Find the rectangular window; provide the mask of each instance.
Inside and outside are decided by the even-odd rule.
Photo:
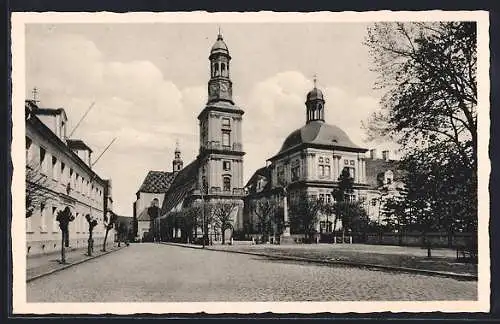
[[[230,147],[230,133],[225,131],[222,134],[222,144],[224,148],[226,148]]]
[[[57,162],[57,158],[53,156],[52,157],[52,162],[51,167],[52,177],[54,180],[58,180],[58,173]]]
[[[285,174],[284,167],[282,166],[278,166],[277,169],[277,179],[279,184],[284,184],[285,182]]]
[[[74,187],[73,174],[74,174],[73,169],[70,168],[69,175],[69,182],[71,189],[75,190],[74,189]]]
[[[26,233],[33,233],[32,226],[32,220],[33,216],[31,217],[26,218]]]
[[[326,165],[325,168],[325,177],[326,177],[330,178],[331,174],[331,169],[329,165]]]
[[[323,194],[319,194],[319,200],[322,202],[326,201],[325,200],[325,195]]]
[[[349,170],[349,174],[351,178],[355,179],[355,169],[351,167],[349,167],[348,170]]]
[[[67,184],[64,182],[66,182],[65,167],[65,162],[64,164],[61,160],[60,165],[60,179],[63,184]]]
[[[59,228],[57,220],[57,207],[52,206],[52,231],[53,233],[57,233]]]
[[[222,118],[222,125],[225,129],[226,128],[230,127],[230,119],[228,118]]]
[[[353,166],[355,165],[355,161],[354,160],[350,160],[350,165]]]
[[[30,163],[31,155],[32,140],[28,137],[26,135],[26,164],[28,164]]]
[[[46,163],[45,158],[46,160],[46,150],[44,148],[40,147],[40,156],[39,165],[41,173],[44,174],[46,173],[46,169],[45,167]]]
[[[349,164],[349,160],[344,160],[344,164],[347,165]]]
[[[319,165],[318,168],[318,176],[320,177],[324,177],[324,167],[323,165]]]
[[[300,176],[300,165],[298,164],[294,164],[291,169],[291,173],[292,181],[296,181],[299,180]]]
[[[326,203],[331,203],[331,195],[329,194],[324,195],[326,196]]]
[[[223,161],[223,170],[226,171],[230,171],[231,169],[231,162],[229,161]]]
[[[40,228],[41,232],[46,232],[46,205],[43,203],[41,203],[40,208]]]
[[[231,178],[227,176],[226,176],[224,177],[223,178],[223,191],[230,191],[231,189]]]

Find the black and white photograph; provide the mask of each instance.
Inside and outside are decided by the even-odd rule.
[[[13,312],[33,314],[229,313],[276,312],[280,313],[409,312],[488,312],[490,303],[489,202],[489,64],[488,13],[478,11],[272,13],[14,13],[12,17],[13,210],[12,214]]]

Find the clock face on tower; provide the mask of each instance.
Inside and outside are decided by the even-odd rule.
[[[217,84],[213,83],[212,82],[209,86],[209,93],[210,97],[214,97],[217,96],[217,91],[218,89]]]
[[[220,89],[222,93],[227,93],[228,91],[228,85],[226,83],[222,83],[220,86]]]

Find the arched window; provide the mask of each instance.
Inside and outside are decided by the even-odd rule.
[[[230,191],[231,189],[231,180],[230,176],[224,176],[223,179],[223,191]]]
[[[225,73],[226,67],[225,63],[221,63],[221,73],[224,77]]]
[[[215,76],[219,75],[218,64],[217,62],[215,65],[214,63],[214,74]]]

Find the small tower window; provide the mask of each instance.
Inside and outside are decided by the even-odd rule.
[[[223,161],[223,170],[226,171],[230,171],[231,169],[231,162],[229,161]]]
[[[221,71],[224,76],[224,73],[226,69],[225,70],[226,65],[223,63],[221,63]]]
[[[214,76],[217,76],[219,73],[218,64],[215,64],[214,67],[215,67],[214,72]]]

